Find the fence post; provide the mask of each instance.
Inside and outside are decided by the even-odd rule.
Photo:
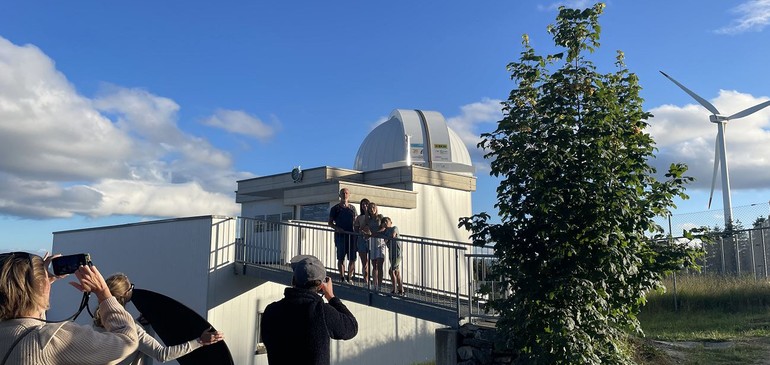
[[[738,238],[735,232],[730,232],[730,236],[734,243],[733,242],[733,247],[735,247],[735,270],[738,274],[738,276],[741,276],[741,246],[739,241],[738,243]]]
[[[762,249],[763,265],[764,277],[767,278],[768,277],[767,262],[767,254],[765,242],[765,232],[766,228],[761,231],[761,241]]]
[[[748,243],[750,250],[752,268],[752,272],[756,280],[758,278],[756,268],[756,263],[754,246],[752,236],[752,232],[750,229],[748,232]]]
[[[726,260],[725,256],[724,247],[724,237],[720,235],[719,237],[720,243],[720,247],[721,265],[722,269],[721,271],[722,275],[726,275],[727,274],[726,269],[726,264],[725,260]]]
[[[471,322],[472,314],[472,308],[473,304],[472,302],[473,294],[475,293],[475,289],[472,288],[473,276],[475,269],[472,256],[465,255],[466,259],[467,280],[468,304],[468,322]]]
[[[459,279],[460,271],[460,250],[457,248],[454,249],[455,253],[455,284],[457,313],[457,322],[454,326],[454,328],[459,328],[459,322],[461,317],[460,294],[460,277]]]
[[[676,272],[674,272],[673,275],[673,290],[674,306],[675,312],[678,311],[677,294],[677,281]],[[671,214],[669,213],[668,219],[669,227],[669,245],[673,246],[674,242],[672,232],[671,218]]]
[[[675,271],[673,274],[673,287],[674,291],[673,295],[674,299],[674,306],[675,312],[678,312],[678,308],[677,291],[677,277]]]
[[[302,239],[302,229],[303,227],[301,225],[297,227],[297,248],[296,255],[299,255],[303,253],[301,253]],[[290,260],[292,256],[295,256],[290,254],[291,257],[289,257]]]

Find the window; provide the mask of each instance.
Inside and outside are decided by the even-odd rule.
[[[317,203],[319,204],[302,205],[300,213],[300,219],[307,221],[327,222],[329,217],[329,210],[330,208],[328,203]]]

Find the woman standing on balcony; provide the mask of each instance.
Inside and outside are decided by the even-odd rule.
[[[369,272],[370,268],[369,261],[369,237],[371,233],[368,229],[368,210],[369,200],[365,198],[360,201],[360,208],[361,214],[357,216],[354,222],[353,227],[354,232],[358,233],[357,240],[357,249],[362,265],[364,283],[369,284]]]
[[[380,228],[380,222],[382,218],[382,214],[378,214],[378,210],[377,206],[374,202],[370,202],[368,206],[368,229],[371,235],[370,242],[371,247],[370,254],[372,266],[372,278],[375,282],[374,287],[374,291],[379,291],[382,284],[383,276],[383,267],[387,249],[385,239]]]

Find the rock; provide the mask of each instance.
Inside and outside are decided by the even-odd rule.
[[[459,359],[464,360],[468,360],[473,358],[474,354],[474,348],[470,346],[459,346],[457,350],[458,355]]]

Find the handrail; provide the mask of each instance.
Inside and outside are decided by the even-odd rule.
[[[456,311],[458,320],[461,316],[461,307],[470,306],[474,293],[469,292],[470,287],[461,283],[468,269],[462,257],[467,255],[472,245],[462,242],[407,235],[401,235],[394,240],[401,242],[402,254],[400,271],[402,276],[407,299],[445,308]],[[312,254],[319,258],[331,273],[338,273],[334,243],[334,230],[327,225],[315,222],[297,221],[268,221],[263,219],[238,217],[239,230],[237,242],[236,261],[242,264],[288,270],[286,263],[296,254]],[[356,282],[347,285],[357,286],[363,289],[371,289],[370,285],[362,280],[361,265],[360,260],[356,260]],[[383,288],[392,288],[392,283],[388,275],[389,261],[386,254],[384,268]],[[358,233],[344,232],[351,235],[362,236]]]

